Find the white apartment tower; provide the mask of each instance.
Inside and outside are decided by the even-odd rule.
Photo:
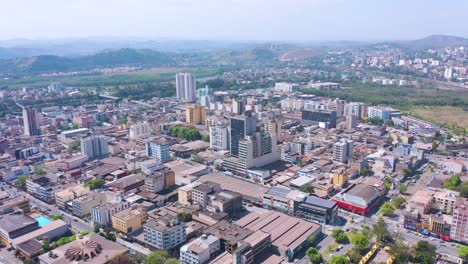
[[[148,122],[147,121],[143,121],[145,122],[142,122],[130,125],[129,134],[130,139],[135,140],[137,140],[141,138],[146,138],[150,136],[151,134],[151,128]]]
[[[102,135],[97,135],[95,136],[91,136],[87,138],[81,139],[81,150],[82,154],[86,155],[90,159],[108,156],[109,152],[108,145],[108,138]]]
[[[195,101],[196,99],[196,85],[194,76],[190,73],[177,73],[176,76],[176,93],[177,99],[181,100],[190,101]]]
[[[334,143],[333,146],[333,160],[336,161],[344,163],[348,162],[352,157],[353,140],[346,140],[344,139],[339,142]]]
[[[229,149],[229,132],[228,128],[225,124],[221,124],[217,126],[211,126],[209,127],[210,139],[210,149],[221,150],[221,149],[225,150]]]

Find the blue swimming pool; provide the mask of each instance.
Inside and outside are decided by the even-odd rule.
[[[47,218],[43,216],[39,216],[35,217],[35,219],[38,223],[40,227],[42,227],[46,225],[52,223],[50,222],[52,221]]]

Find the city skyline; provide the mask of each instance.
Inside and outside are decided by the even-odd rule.
[[[381,1],[377,3],[368,0],[352,1],[333,0],[297,1],[293,3],[278,0],[270,1],[224,1],[220,2],[211,0],[199,1],[178,0],[169,2],[140,0],[136,1],[117,0],[113,1],[107,0],[96,2],[88,0],[63,1],[49,0],[39,2],[28,0],[21,0],[5,4],[0,13],[0,23],[5,26],[0,29],[0,39],[43,39],[82,38],[102,36],[115,37],[162,38],[177,39],[238,40],[246,41],[273,40],[281,41],[354,40],[366,41],[377,40],[399,40],[414,39],[436,34],[463,36],[468,36],[468,30],[460,26],[459,21],[463,20],[468,3],[458,0],[454,0],[449,3],[438,1]]]

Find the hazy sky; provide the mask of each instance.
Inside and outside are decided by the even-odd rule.
[[[186,39],[259,40],[386,40],[418,38],[433,34],[455,35],[468,37],[468,28],[465,24],[467,16],[468,0],[1,0],[0,5],[0,39],[27,38],[51,38],[105,36],[132,36]]]

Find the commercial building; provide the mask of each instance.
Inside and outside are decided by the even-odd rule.
[[[186,108],[186,122],[190,125],[194,126],[197,125],[201,125],[205,124],[206,118],[206,108],[203,106],[196,104],[192,104],[194,105],[188,105]]]
[[[239,143],[245,136],[249,136],[254,134],[256,130],[256,120],[255,115],[253,115],[251,111],[247,111],[242,115],[234,116],[230,118],[230,138],[229,142],[230,146],[230,154],[237,157],[239,154]]]
[[[146,211],[144,206],[138,205],[134,205],[130,207],[119,212],[113,214],[111,219],[113,228],[125,234],[133,232],[138,230],[142,228],[142,224],[146,216]]]
[[[453,213],[453,218],[452,225],[450,233],[450,238],[454,240],[466,243],[468,242],[468,199],[462,197],[456,204]]]
[[[348,161],[352,159],[353,140],[344,140],[344,139],[339,142],[334,143],[333,146],[333,160],[338,162],[347,163]]]
[[[24,197],[25,196],[18,196],[8,199],[0,201],[0,215],[3,215],[11,213],[17,211],[21,211],[25,213],[29,213],[30,209],[29,199]]]
[[[279,91],[287,93],[293,92],[299,89],[299,85],[290,83],[281,82],[279,83],[275,83],[274,89],[275,91]]]
[[[254,212],[249,214],[238,220],[235,224],[241,227],[249,229],[255,232],[260,231],[271,235],[271,244],[274,250],[289,261],[293,259],[298,253],[303,251],[310,247],[309,236],[320,237],[322,230],[321,225],[309,222],[278,212],[269,211],[267,212]]]
[[[308,87],[319,90],[336,90],[341,89],[341,84],[337,83],[329,82],[318,83],[310,82],[308,83]]]
[[[10,247],[12,240],[16,238],[24,235],[40,228],[38,222],[33,218],[27,215],[21,214],[8,214],[0,217],[0,243],[6,247]]]
[[[368,108],[367,104],[358,102],[350,102],[344,106],[344,115],[346,116],[353,115],[357,117],[358,119],[362,119],[363,117],[367,117],[368,113]]]
[[[257,132],[250,136],[245,136],[244,139],[240,140],[238,144],[238,157],[231,157],[224,159],[223,167],[228,171],[239,176],[245,176],[247,170],[256,167],[261,167],[272,163],[278,160],[277,145],[277,137],[264,132]]]
[[[384,122],[391,119],[393,117],[399,117],[401,116],[401,112],[398,110],[390,108],[374,106],[370,107],[368,107],[368,117],[371,118],[378,118],[383,122]]]
[[[175,77],[176,77],[176,98],[180,100],[191,101],[195,101],[196,97],[196,85],[194,76],[190,73],[177,73]]]
[[[218,254],[218,252],[220,249],[220,239],[217,237],[212,235],[206,236],[208,235],[202,235],[202,236],[184,245],[180,249],[180,259],[182,263],[199,264],[203,264],[208,263],[209,260]]]
[[[40,131],[38,115],[36,111],[36,110],[31,107],[25,107],[22,112],[23,118],[24,131],[24,135],[31,136],[33,136],[40,135]]]
[[[305,124],[318,125],[321,123],[325,123],[328,128],[335,128],[336,126],[337,119],[337,115],[336,111],[313,110],[312,110],[302,110],[302,122]]]
[[[263,196],[263,208],[281,211],[288,214],[297,216],[298,217],[316,223],[333,225],[337,216],[338,208],[335,202],[312,196],[309,196],[302,192],[296,190],[292,190],[286,187],[278,186],[270,188]]]
[[[216,150],[225,150],[229,149],[229,132],[228,127],[224,124],[220,124],[216,126],[211,126],[209,127],[210,139],[210,148]]]
[[[364,184],[354,184],[349,187],[338,194],[332,199],[340,208],[350,211],[357,214],[366,215],[374,209],[379,205],[382,197],[382,193],[379,190],[372,186]]]
[[[87,128],[79,128],[77,129],[64,131],[60,133],[58,137],[63,141],[66,139],[75,137],[79,135],[86,135],[89,133],[89,129]]]
[[[235,214],[241,210],[243,200],[241,195],[240,194],[225,190],[222,191],[213,195],[210,199],[210,203],[209,207],[215,209],[216,211],[223,212],[227,213],[231,215]]]
[[[181,222],[174,216],[167,215],[165,216],[160,216],[155,220],[150,221],[143,226],[144,230],[144,242],[153,247],[160,250],[168,250],[172,249],[185,242],[186,236],[186,228],[185,223]]]
[[[113,182],[108,185],[109,189],[110,189],[115,192],[120,192],[121,194],[125,194],[128,192],[138,188],[145,185],[145,175],[139,173],[137,174],[133,174],[119,179]]]
[[[90,159],[92,159],[106,157],[109,155],[108,140],[108,138],[102,135],[98,135],[96,136],[92,136],[82,139],[81,140],[81,153],[85,155]]]
[[[104,264],[109,262],[109,260],[114,259],[118,256],[126,253],[128,249],[95,233],[91,233],[80,238],[78,237],[76,240],[54,249],[50,253],[45,253],[39,256],[39,263],[44,264],[80,263]]]
[[[77,155],[79,156],[75,156],[68,159],[61,160],[56,163],[56,166],[59,170],[64,171],[69,171],[73,169],[79,168],[84,162],[88,161],[88,156],[86,155]]]

